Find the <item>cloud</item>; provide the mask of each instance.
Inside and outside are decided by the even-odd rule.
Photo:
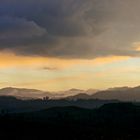
[[[53,71],[59,70],[59,69],[55,67],[50,67],[46,66],[40,69],[44,70]]]
[[[139,38],[140,34],[139,32],[140,28],[139,26],[140,22],[139,14],[140,10],[140,1],[136,0],[135,1],[127,0],[85,0],[42,0],[39,1],[35,0],[2,0],[0,6],[0,49],[10,50],[19,55],[40,56],[49,57],[66,58],[70,59],[75,58],[90,59],[99,57],[103,57],[111,55],[126,56],[140,56],[139,52],[134,49],[131,44],[134,42],[139,42]]]
[[[35,36],[40,36],[46,33],[46,30],[40,27],[35,23],[32,21],[27,21],[27,20],[23,18],[7,17],[0,17],[0,28],[1,26],[0,32],[1,30],[0,34],[0,38],[1,40],[6,39],[20,39],[31,38]]]
[[[45,33],[46,35],[46,29],[43,28],[39,26],[33,21],[29,21],[26,19],[17,17],[1,16],[0,19],[0,48],[3,49],[9,49],[16,46],[17,45],[22,45],[28,41],[26,40],[29,40],[37,38],[43,36]]]
[[[92,69],[97,66],[117,63],[118,61],[121,62],[126,61],[130,59],[131,59],[131,57],[121,56],[111,56],[99,58],[91,59],[90,60],[86,59],[63,59],[44,57],[39,56],[41,57],[22,56],[18,56],[10,53],[0,52],[0,69],[13,69],[11,68],[18,69],[33,69],[38,71],[43,70],[58,72],[59,72],[60,75],[60,71],[74,69],[77,67],[80,68],[80,67],[85,68],[90,68]]]

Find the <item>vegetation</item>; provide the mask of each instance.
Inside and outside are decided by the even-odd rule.
[[[77,107],[69,106],[71,107],[56,107],[39,111],[34,112],[10,114],[1,114],[0,121],[0,125],[1,137],[12,137],[16,139],[44,139],[79,140],[83,139],[86,140],[139,140],[140,138],[139,132],[140,128],[140,106],[135,105],[131,103],[109,103],[111,104],[106,104],[98,109],[85,109]]]

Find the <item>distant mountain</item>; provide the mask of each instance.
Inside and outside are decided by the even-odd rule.
[[[9,87],[1,89],[0,90],[0,96],[13,96],[20,99],[35,99],[40,98],[47,97],[50,99],[64,99],[68,100],[89,99],[93,99],[108,100],[112,100],[129,101],[140,101],[140,86],[136,86],[138,87],[132,87],[134,88],[128,87],[120,87],[110,88],[106,90],[102,91],[91,89],[87,90],[75,89],[65,90],[67,91],[50,92],[33,89],[15,88]]]
[[[91,98],[92,98],[96,99],[95,98],[99,99],[108,100],[116,99],[122,101],[140,101],[140,86],[132,88],[126,87],[118,88],[114,88],[103,91],[98,92],[91,96]]]
[[[79,94],[73,96],[69,96],[65,99],[71,100],[86,99],[93,99],[108,100],[112,100],[127,101],[140,101],[140,86],[132,88],[128,87],[124,87],[110,88],[106,90],[102,91],[99,91],[93,94],[88,94],[83,92]]]
[[[132,88],[126,86],[124,87],[118,87],[110,88],[107,90],[113,91],[117,90],[118,91],[123,91],[124,89],[124,91]]]
[[[51,93],[42,91],[41,90],[31,89],[18,88],[6,87],[8,88],[4,88],[0,89],[0,96],[14,96],[18,98],[25,99],[37,98],[41,98],[45,96],[49,96],[48,97],[52,96]]]
[[[74,88],[69,90],[63,91],[54,92],[53,94],[58,95],[54,97],[59,99],[60,98],[67,98],[68,96],[68,98],[73,96],[77,96],[79,94],[83,93],[88,95],[92,95],[99,91],[100,90],[92,89],[84,90],[78,89],[74,89]]]
[[[93,89],[88,89],[88,91],[87,89],[85,93],[89,95],[92,95],[100,91],[101,90]]]
[[[92,99],[92,96],[85,93],[80,93],[78,94],[73,96],[69,96],[65,98],[68,100],[73,100],[84,99],[88,100],[86,99]]]
[[[23,99],[33,99],[46,97],[46,96],[51,99],[59,99],[64,98],[69,96],[73,96],[78,94],[81,93],[85,93],[89,94],[93,93],[92,94],[97,92],[98,91],[93,89],[88,90],[72,89],[64,91],[53,92],[45,91],[38,90],[34,89],[16,88],[11,87],[8,87],[0,89],[0,96],[15,96],[16,98]]]
[[[83,90],[78,89],[72,88],[74,89],[70,89],[65,91],[59,91],[53,92],[51,93],[56,96],[53,97],[56,99],[64,98],[69,96],[73,96],[82,92],[86,92]]]

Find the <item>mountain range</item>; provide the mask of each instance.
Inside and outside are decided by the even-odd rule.
[[[129,101],[140,101],[140,86],[136,86],[138,87],[120,87],[110,88],[106,90],[98,91],[100,90],[90,89],[88,90],[72,89],[64,91],[53,92],[37,90],[35,89],[31,89],[15,88],[9,87],[0,89],[0,96],[13,96],[17,98],[24,99],[35,99],[40,98],[47,97],[50,99],[64,99],[68,100],[89,99],[93,99],[108,100],[112,100]]]
[[[65,98],[69,96],[73,96],[78,94],[81,93],[85,93],[91,95],[89,94],[93,94],[97,92],[97,90],[91,89],[87,90],[73,89],[68,90],[64,91],[60,91],[56,92],[45,91],[33,89],[17,88],[9,87],[4,88],[0,89],[0,96],[12,96],[16,97],[20,99],[35,99],[39,98],[48,97],[50,99],[58,99]]]
[[[81,93],[74,96],[70,96],[66,98],[70,100],[85,99],[93,99],[108,100],[113,100],[128,101],[140,101],[140,86],[136,86],[138,87],[129,88],[131,87],[122,87],[114,88],[110,88],[106,90],[96,92],[95,94],[89,95],[85,93]]]

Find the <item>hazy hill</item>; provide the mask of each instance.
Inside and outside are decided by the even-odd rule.
[[[30,89],[18,88],[6,87],[8,88],[4,88],[0,89],[0,96],[14,96],[18,98],[26,99],[30,98],[28,99],[35,98],[41,98],[45,96],[50,96],[52,95],[48,92],[40,91],[42,90]]]
[[[18,98],[25,99],[33,99],[46,97],[46,96],[50,98],[51,99],[58,99],[66,97],[75,95],[81,93],[93,94],[93,93],[97,92],[97,90],[91,89],[87,90],[73,89],[68,90],[64,91],[53,92],[45,91],[38,90],[34,89],[16,88],[11,87],[8,87],[0,89],[0,96],[14,96]]]
[[[49,92],[33,89],[14,88],[11,87],[0,89],[0,96],[15,96],[16,98],[23,99],[35,99],[40,98],[47,97],[50,99],[58,99],[75,100],[82,99],[86,100],[91,99],[110,100],[130,101],[140,101],[140,86],[139,86],[132,88],[128,87],[110,88],[106,90],[102,91],[100,91],[92,89],[87,90],[73,89],[68,90],[64,91],[53,92]]]
[[[118,118],[123,118],[123,116],[127,118],[135,117],[136,115],[140,116],[140,106],[135,105],[131,103],[108,103],[110,104],[105,104],[99,108],[95,109],[87,109],[79,107],[72,106],[56,107],[48,108],[50,109],[45,109],[40,111],[25,113],[20,114],[20,116],[24,115],[24,117],[28,117],[35,118],[40,121],[48,121],[48,118],[60,120],[67,119],[73,120],[78,119],[76,120],[84,119],[88,119],[92,120],[97,119],[96,121],[98,121],[98,116],[99,118],[104,116],[109,118],[111,116],[117,119]],[[128,115],[132,114],[131,115],[131,116]],[[122,116],[119,115],[121,114]]]
[[[36,111],[44,109],[46,109],[54,107],[63,107],[72,106],[85,108],[89,108],[91,109],[99,107],[105,104],[110,103],[119,102],[115,100],[76,100],[78,101],[70,100],[63,100],[65,99],[57,100],[45,100],[39,99],[25,100],[17,99],[16,97],[8,96],[0,96],[0,112],[3,111],[7,112],[5,113],[21,112],[25,112]]]
[[[116,99],[122,101],[140,101],[140,86],[132,88],[125,87],[121,88],[114,88],[107,90],[98,92],[91,96],[91,98],[103,99],[105,100],[109,99],[108,100],[112,99]]]
[[[69,100],[73,100],[84,99],[88,100],[89,99],[93,99],[90,97],[92,96],[85,93],[80,93],[78,94],[73,96],[69,96],[65,99]]]
[[[67,97],[66,99],[71,100],[86,99],[93,99],[108,100],[113,100],[128,101],[140,101],[140,86],[132,88],[129,87],[126,87],[112,88],[102,91],[99,91],[93,94],[90,94],[90,95],[83,92],[84,93],[80,93],[76,95]]]
[[[72,88],[74,89],[71,89],[64,91],[52,92],[52,94],[56,96],[54,96],[55,99],[66,98],[70,96],[75,96],[79,94],[80,93],[84,93],[88,95],[90,95],[94,94],[100,90],[92,89],[84,90],[78,89]]]

